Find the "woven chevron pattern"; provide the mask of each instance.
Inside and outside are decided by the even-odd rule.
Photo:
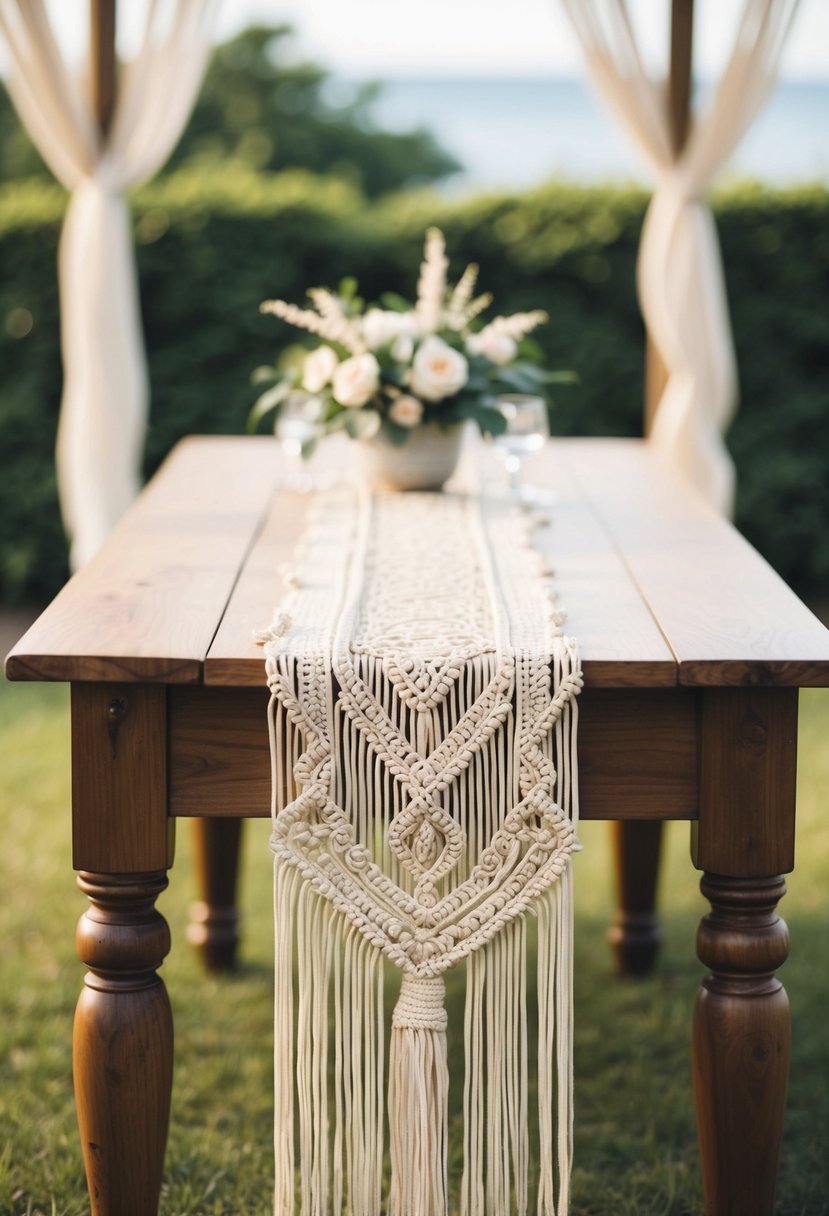
[[[344,486],[319,497],[290,575],[291,591],[264,638],[275,772],[272,847],[276,858],[277,904],[286,922],[277,927],[278,971],[294,993],[289,941],[311,932],[308,917],[328,937],[317,973],[295,997],[277,996],[277,1058],[296,1071],[308,1099],[295,1127],[293,1101],[283,1100],[277,1140],[277,1212],[292,1213],[298,1152],[302,1211],[387,1211],[399,1216],[437,1216],[448,1210],[446,1095],[448,1090],[442,974],[467,959],[497,948],[526,988],[526,915],[534,915],[553,939],[539,944],[560,973],[562,936],[569,934],[569,865],[577,843],[576,697],[583,683],[575,642],[562,635],[563,611],[555,599],[551,574],[533,543],[534,522],[510,503],[469,495],[401,494],[371,495]],[[365,1013],[365,991],[348,1013],[371,1025],[377,1055],[360,1046],[360,1085],[372,1093],[369,1118],[343,1097],[330,1104],[322,1048],[308,1039],[298,1011],[318,1001],[336,1006],[334,1070],[353,1092],[356,1063],[347,1061],[344,960],[353,971],[369,965],[376,984],[385,958],[403,973],[387,1051],[382,1001],[372,1001],[376,1024]],[[539,1212],[565,1211],[569,1165],[569,1087],[562,1084],[560,1051],[569,1033],[569,986],[554,981],[540,1021],[548,1040],[536,1050],[558,1089],[541,1097],[555,1112],[541,1124],[548,1159],[535,1200]],[[481,1150],[468,1143],[459,1203],[463,1211],[519,1210],[530,1210],[529,1154],[517,1142],[505,1153],[491,1141],[499,1115],[488,1112]],[[489,1016],[481,1034],[517,1052],[500,1105],[520,1122],[528,1030],[503,992],[493,1002],[490,982]],[[475,1028],[469,1028],[465,1065],[468,1120],[485,1126],[470,1088],[500,1067],[492,1058],[478,1069]],[[382,1182],[387,1081],[392,1177],[387,1197]],[[467,977],[469,1010],[487,981]],[[334,1116],[334,1153],[323,1145]],[[324,1014],[313,1015],[321,1035]]]

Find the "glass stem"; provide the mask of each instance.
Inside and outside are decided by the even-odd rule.
[[[509,477],[509,490],[512,497],[516,499],[520,497],[521,481],[521,458],[513,454],[508,454],[504,464]]]

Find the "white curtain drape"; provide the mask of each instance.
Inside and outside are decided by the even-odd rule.
[[[737,374],[720,250],[713,216],[703,197],[717,171],[730,156],[773,87],[783,46],[799,0],[745,0],[733,47],[707,113],[691,125],[686,145],[677,157],[673,153],[667,92],[663,81],[651,78],[644,70],[625,0],[562,0],[581,43],[591,81],[628,132],[655,175],[656,187],[643,228],[638,263],[639,298],[646,325],[667,370],[667,382],[657,407],[650,442],[686,474],[721,512],[731,512],[735,472],[722,437],[737,404]]]
[[[204,73],[216,0],[177,0],[175,5],[149,0],[143,39],[137,58],[122,69],[110,131],[102,138],[83,84],[72,77],[60,53],[42,0],[0,0],[0,28],[10,51],[9,91],[24,125],[53,173],[72,195],[60,239],[59,268],[64,383],[57,446],[58,482],[64,523],[71,538],[73,567],[86,563],[138,491],[149,396],[130,220],[124,191],[152,176],[168,158],[188,119]]]

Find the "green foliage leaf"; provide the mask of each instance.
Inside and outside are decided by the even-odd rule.
[[[357,278],[352,275],[343,277],[339,282],[337,294],[340,299],[346,304],[354,300],[357,295],[359,286]]]
[[[383,418],[382,429],[383,433],[390,443],[395,446],[399,447],[405,444],[411,435],[411,429],[397,425],[387,418]]]
[[[482,434],[494,436],[504,433],[507,424],[504,414],[496,408],[483,405],[475,405],[468,408],[467,416],[477,423]]]
[[[256,385],[272,382],[280,374],[274,366],[268,365],[260,365],[254,369],[251,375],[251,384]]]
[[[381,361],[383,380],[402,390],[407,387],[407,377],[409,368],[396,361],[391,358],[390,349],[386,347],[384,357]]]
[[[543,361],[543,351],[541,346],[535,337],[528,335],[521,339],[518,345],[519,358],[523,360],[527,360],[537,364]]]
[[[384,291],[379,298],[383,308],[389,311],[401,313],[405,313],[411,311],[412,305],[406,298],[394,292]]]
[[[256,401],[250,411],[247,421],[247,433],[254,433],[262,419],[269,413],[278,410],[293,389],[295,381],[294,377],[288,376],[262,394]]]
[[[345,407],[337,406],[337,411],[331,418],[328,428],[329,433],[335,433],[343,431],[352,439],[360,439],[369,437],[378,431],[380,423],[378,412],[368,407]]]
[[[344,426],[347,434],[353,439],[358,439],[368,435],[374,428],[374,423],[371,414],[360,408],[352,408],[344,411],[343,416],[345,420]]]
[[[492,382],[498,385],[500,391],[505,391],[528,394],[541,394],[547,381],[547,375],[544,371],[529,364],[515,364],[511,366],[499,367],[492,373]]]

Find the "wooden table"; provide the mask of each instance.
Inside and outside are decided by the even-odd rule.
[[[797,687],[829,684],[829,634],[743,539],[689,490],[677,484],[638,441],[582,441],[553,443],[533,472],[555,486],[559,498],[547,541],[572,633],[580,640],[585,674],[579,740],[582,817],[640,825],[667,819],[691,821],[693,858],[712,909],[699,926],[697,953],[707,969],[694,1010],[693,1067],[706,1212],[758,1216],[772,1211],[785,1099],[790,1031],[787,996],[774,973],[788,955],[788,931],[775,910],[793,866]],[[302,527],[308,498],[276,489],[278,459],[272,439],[197,438],[180,444],[97,557],[69,583],[6,659],[9,679],[71,681],[73,862],[91,906],[77,926],[77,951],[88,970],[74,1025],[74,1071],[80,1129],[94,1214],[146,1216],[157,1210],[171,1092],[172,1018],[159,967],[169,948],[169,930],[153,903],[167,883],[175,819],[194,815],[216,825],[204,837],[219,854],[213,884],[233,869],[233,847],[222,857],[222,834],[235,819],[269,815],[270,779],[262,656],[251,631],[266,624],[283,591],[278,573]],[[201,932],[222,946],[222,912],[232,922],[232,899],[218,894],[213,925],[208,907]]]

